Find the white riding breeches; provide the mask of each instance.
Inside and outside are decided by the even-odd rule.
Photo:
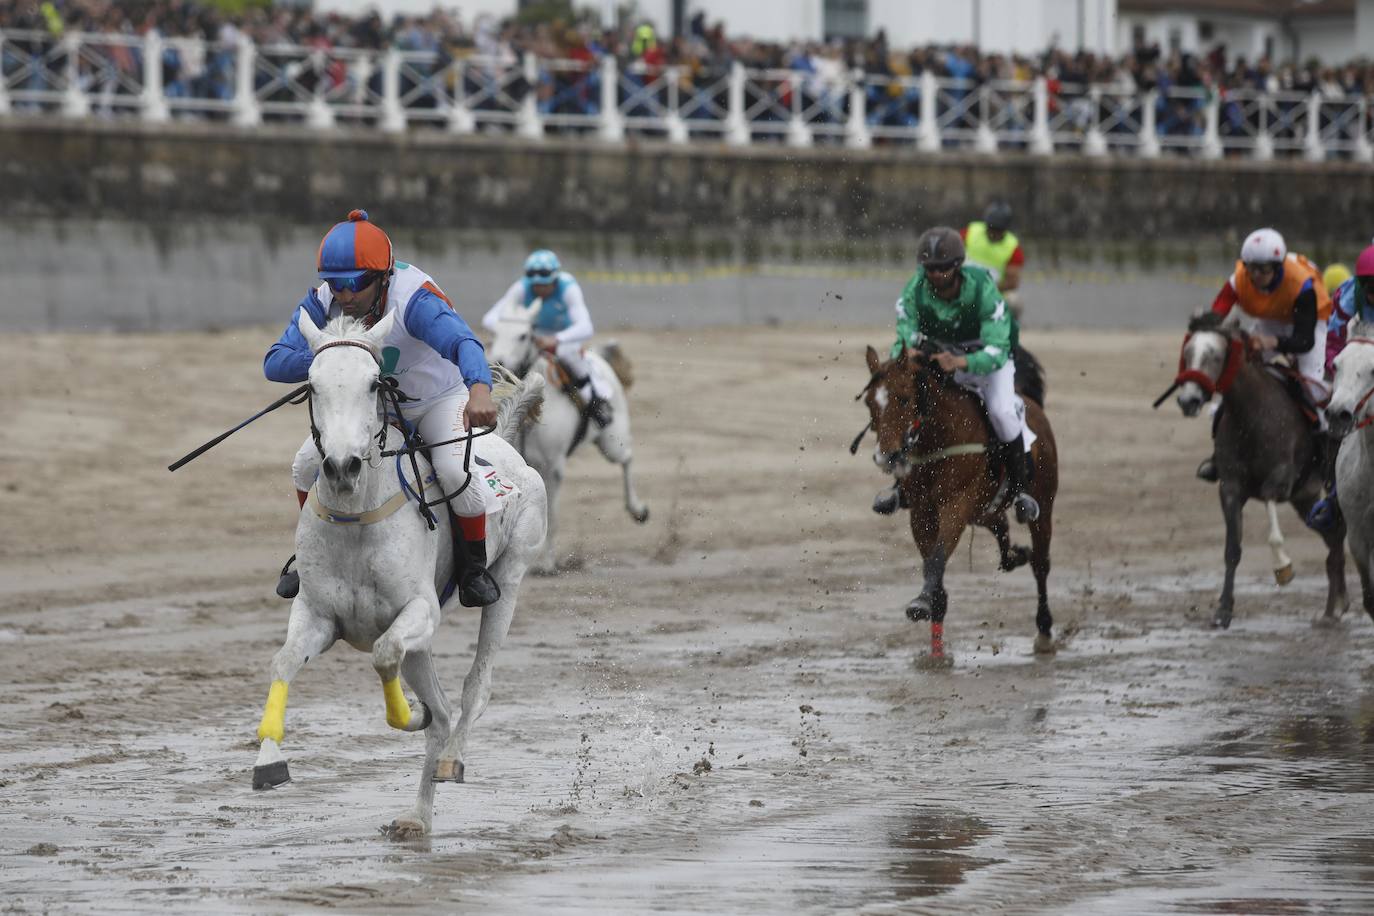
[[[603,400],[609,401],[613,395],[607,381],[594,372],[583,351],[585,341],[559,342],[556,352],[558,358],[577,379],[585,378],[590,380],[591,392]],[[581,388],[584,396],[588,394],[585,383]]]
[[[1331,390],[1325,379],[1325,362],[1327,331],[1327,320],[1318,318],[1314,328],[1314,342],[1312,348],[1302,353],[1291,354],[1314,407],[1318,408],[1329,398]],[[1246,329],[1251,333],[1261,333],[1276,336],[1284,336],[1293,332],[1291,323],[1262,319],[1250,319],[1247,315]],[[1325,432],[1327,425],[1324,410],[1316,409],[1318,427]],[[1273,351],[1267,351],[1262,355],[1266,363],[1281,359],[1283,355]]]
[[[464,435],[463,412],[468,399],[467,388],[459,386],[452,394],[437,399],[424,407],[401,408],[403,417],[428,442],[441,442]],[[482,468],[472,465],[473,480],[449,504],[455,514],[461,517],[475,517],[499,511],[502,503],[481,475]],[[465,441],[429,449],[442,493],[451,493],[463,486],[468,477],[463,465]],[[292,476],[297,490],[308,491],[313,486],[320,467],[321,457],[312,438],[307,438],[296,454],[292,464]],[[439,498],[440,492],[431,486],[426,488],[426,499]]]
[[[1024,446],[1028,452],[1034,439],[1025,423],[1025,404],[1015,392],[1014,382],[1015,368],[1009,359],[1001,368],[987,375],[979,375],[957,370],[954,377],[957,384],[978,394],[983,402],[997,438],[1002,442],[1011,442],[1019,435],[1025,435]]]

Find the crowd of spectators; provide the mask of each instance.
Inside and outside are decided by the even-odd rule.
[[[806,106],[822,111],[816,121],[842,122],[848,109],[848,76],[856,70],[867,74],[868,120],[875,126],[910,127],[920,118],[920,91],[910,78],[924,73],[960,80],[963,87],[941,103],[954,104],[977,86],[1045,77],[1057,111],[1067,111],[1091,84],[1109,96],[1134,96],[1146,90],[1160,89],[1158,119],[1161,133],[1200,132],[1203,98],[1240,91],[1320,93],[1325,97],[1374,96],[1374,63],[1274,63],[1268,59],[1229,58],[1223,47],[1200,56],[1145,47],[1116,58],[1052,47],[1035,56],[983,53],[971,46],[891,47],[882,30],[870,39],[772,43],[727,34],[725,25],[697,14],[680,35],[666,38],[643,23],[605,30],[591,20],[525,22],[480,16],[472,23],[439,8],[427,16],[396,16],[388,22],[375,12],[356,18],[316,13],[302,5],[250,6],[236,16],[193,0],[0,0],[0,30],[28,30],[54,39],[65,31],[139,36],[155,30],[165,38],[198,38],[221,50],[191,65],[170,41],[163,63],[167,94],[227,98],[232,94],[232,45],[243,34],[267,54],[278,48],[432,51],[436,74],[452,60],[474,56],[511,67],[529,50],[543,60],[568,60],[588,65],[582,70],[545,68],[536,86],[506,85],[507,94],[535,91],[544,114],[596,114],[600,104],[599,78],[591,64],[612,54],[631,79],[644,86],[671,65],[694,117],[718,117],[724,106],[720,80],[735,61],[753,69],[802,71]],[[791,101],[792,85],[778,79],[770,108],[779,118]],[[1234,105],[1222,114],[1223,130],[1246,130],[1244,106]],[[337,67],[313,77],[339,83],[350,77]],[[1030,113],[1022,102],[1011,120],[1026,121]],[[11,73],[19,63],[7,55],[3,69]],[[118,65],[139,66],[135,53]]]

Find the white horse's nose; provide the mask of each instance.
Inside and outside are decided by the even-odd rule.
[[[362,467],[362,460],[357,454],[346,458],[336,459],[332,456],[327,456],[322,459],[321,471],[330,482],[346,489],[352,486],[360,474]]]

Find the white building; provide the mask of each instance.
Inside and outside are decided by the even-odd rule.
[[[1160,0],[1118,0],[1117,46],[1121,51],[1156,44],[1163,50],[1205,55],[1218,45],[1224,46],[1229,63],[1242,56],[1251,61],[1266,55],[1277,62],[1319,60],[1341,63],[1362,56],[1374,56],[1374,0]]]
[[[819,41],[831,36],[871,37],[883,28],[892,47],[901,48],[934,43],[972,44],[988,51],[1038,53],[1053,44],[1071,50],[1082,48],[1099,53],[1116,54],[1120,30],[1117,26],[1118,0],[742,0],[635,0],[636,13],[666,35],[701,12],[710,25],[723,21],[727,34],[781,43],[795,39]],[[437,6],[458,10],[468,24],[480,13],[503,18],[516,13],[520,0],[314,0],[316,10],[358,14],[375,7],[388,16],[398,12],[423,13]],[[574,0],[574,6],[592,9],[608,21],[625,0]]]

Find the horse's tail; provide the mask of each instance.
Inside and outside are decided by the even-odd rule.
[[[545,381],[542,373],[531,372],[523,380],[499,365],[493,368],[494,394],[498,400],[498,414],[495,432],[514,447],[519,448],[519,441],[524,428],[538,421],[544,396]]]
[[[1044,407],[1047,387],[1044,369],[1036,357],[1028,349],[1018,346],[1013,349],[1012,356],[1014,367],[1016,389],[1024,396],[1032,400],[1042,408]]]
[[[626,391],[631,388],[634,380],[632,364],[617,341],[609,341],[598,350],[600,354],[610,366]]]

